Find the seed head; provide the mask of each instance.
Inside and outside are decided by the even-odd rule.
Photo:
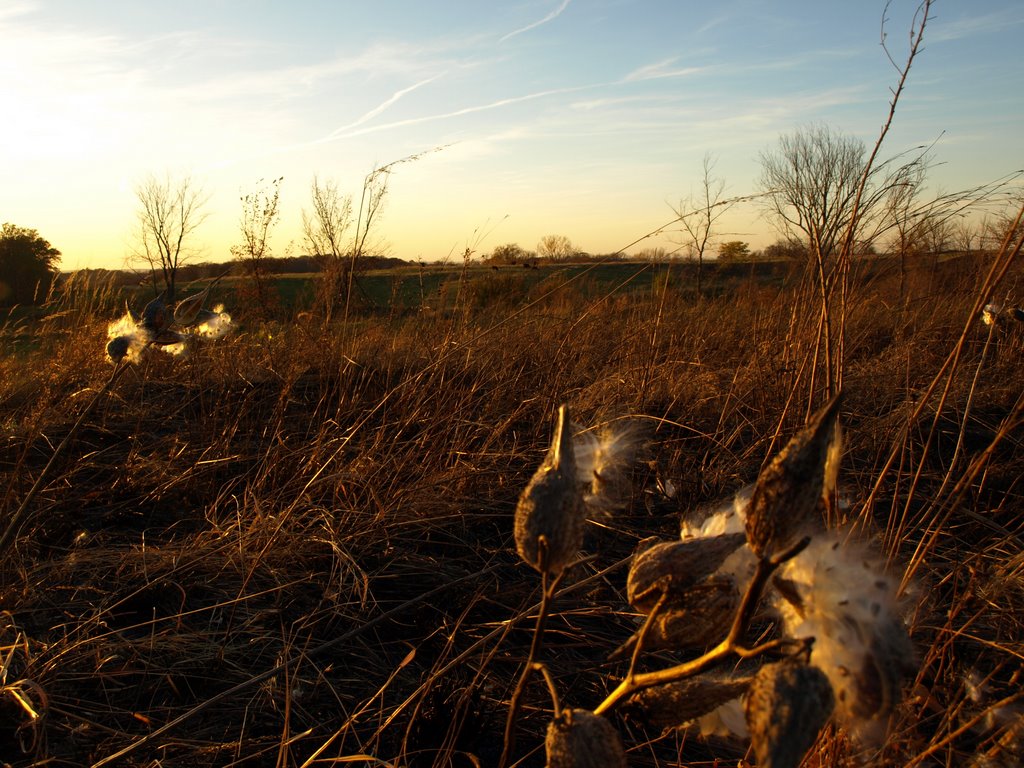
[[[627,470],[636,459],[646,439],[644,431],[636,421],[624,420],[610,423],[598,430],[586,431],[578,430],[573,439],[577,479],[585,488],[584,501],[588,508],[597,513],[607,513],[624,506],[628,498],[629,485]]]
[[[583,500],[577,482],[574,454],[567,405],[559,408],[557,424],[551,445],[543,461],[521,494],[515,511],[514,534],[518,553],[525,562],[538,571],[546,570],[549,575],[558,575],[576,555],[582,543],[585,520]],[[546,556],[546,568],[541,558]]]
[[[625,752],[619,732],[603,717],[581,709],[565,710],[548,725],[545,743],[547,758],[547,768],[626,768],[627,764]]]
[[[754,677],[747,694],[746,709],[747,726],[759,768],[797,768],[806,752],[814,743],[820,730],[828,720],[834,706],[834,697],[828,678],[819,668],[790,660],[763,666]]]
[[[108,358],[115,364],[119,363],[127,356],[130,349],[130,338],[127,336],[116,336],[109,341],[106,346],[106,353]]]
[[[760,474],[748,508],[745,527],[749,544],[758,556],[768,557],[794,544],[815,519],[821,499],[833,491],[826,483],[826,477],[834,483],[838,468],[829,466],[831,456],[833,465],[837,465],[838,449],[832,442],[838,439],[836,420],[840,399],[839,394],[815,414],[809,424],[794,437]]]
[[[633,607],[645,614],[650,613],[663,593],[667,595],[665,606],[669,607],[685,602],[687,593],[693,586],[715,572],[729,556],[745,542],[745,535],[736,533],[697,539],[658,543],[636,554],[633,559],[627,581],[627,598]]]

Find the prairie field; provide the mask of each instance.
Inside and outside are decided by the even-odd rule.
[[[104,357],[108,325],[125,312],[121,293],[69,280],[39,314],[0,316],[0,494],[0,762],[14,766],[498,766],[510,704],[534,638],[543,580],[518,556],[512,528],[518,497],[545,456],[562,403],[580,429],[628,422],[643,434],[621,503],[588,521],[582,546],[552,598],[539,655],[549,679],[535,674],[521,693],[511,765],[543,766],[554,689],[563,706],[593,710],[628,673],[630,658],[608,659],[641,625],[625,593],[630,560],[640,541],[679,539],[681,520],[747,486],[839,385],[842,457],[834,501],[822,523],[870,541],[897,583],[915,660],[876,742],[865,745],[834,724],[824,726],[804,765],[1007,766],[1019,764],[1024,736],[1020,678],[1024,653],[1024,429],[1024,323],[980,321],[984,304],[1021,296],[1024,273],[1004,255],[980,252],[910,265],[904,280],[886,259],[854,263],[844,304],[832,318],[831,368],[823,360],[820,304],[812,275],[794,266],[707,270],[701,297],[685,264],[461,271],[425,280],[414,269],[384,287],[371,285],[346,317],[326,322],[307,299],[283,302],[274,316],[252,312],[229,282],[215,288],[237,327],[177,358],[155,351],[136,364],[113,365]],[[714,766],[754,760],[745,740],[649,722],[625,705],[608,712],[633,766]],[[666,667],[689,657],[669,647],[639,657],[638,669]]]

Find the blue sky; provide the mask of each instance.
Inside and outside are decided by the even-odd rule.
[[[272,244],[277,254],[302,253],[301,216],[315,174],[357,197],[365,175],[379,164],[442,147],[396,169],[377,235],[393,256],[434,260],[514,242],[531,249],[547,234],[563,234],[584,250],[600,253],[621,249],[672,218],[672,206],[697,189],[706,152],[731,196],[756,191],[759,153],[772,147],[781,133],[821,122],[872,143],[882,125],[896,74],[879,43],[884,2],[729,0],[715,3],[661,0],[526,0],[503,3],[189,0],[145,3],[86,0],[7,0],[0,8],[0,93],[6,117],[0,123],[0,219],[35,229],[63,252],[62,267],[120,267],[131,250],[137,205],[133,189],[147,174],[189,175],[208,192],[207,219],[195,237],[196,260],[226,260],[238,236],[239,198],[264,178],[282,177],[282,217]],[[932,183],[945,191],[978,185],[1024,166],[1024,57],[1019,52],[1024,16],[1021,0],[937,1],[884,155],[937,140]],[[756,207],[735,208],[721,234],[761,248],[777,237]],[[886,27],[891,54],[902,62],[916,2],[892,0]],[[671,233],[633,247],[673,246]]]

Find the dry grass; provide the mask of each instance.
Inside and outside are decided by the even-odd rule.
[[[311,320],[246,328],[184,360],[156,358],[124,372],[71,435],[74,423],[111,376],[101,351],[117,302],[84,287],[49,320],[30,327],[31,345],[0,359],[0,462],[6,526],[65,437],[71,438],[26,509],[18,534],[0,557],[0,755],[13,765],[91,765],[122,752],[118,765],[495,765],[509,699],[527,651],[540,592],[537,575],[516,558],[511,519],[518,494],[543,456],[559,403],[588,425],[632,414],[650,423],[651,453],[635,470],[633,499],[625,511],[588,528],[584,558],[569,574],[548,622],[545,659],[565,707],[594,708],[627,669],[605,658],[638,628],[625,597],[626,560],[642,537],[678,535],[680,514],[748,483],[821,398],[810,382],[815,319],[807,286],[795,277],[782,287],[754,286],[693,304],[637,292],[585,298],[568,283],[527,309],[458,307],[454,313],[357,320],[348,329],[324,329]],[[913,300],[901,305],[893,280],[878,276],[860,285],[850,313],[842,417],[846,442],[839,514],[878,535],[896,570],[915,569],[906,595],[921,666],[877,761],[887,765],[958,765],[987,749],[1004,756],[1018,747],[1016,704],[1003,701],[1020,688],[1024,612],[1022,392],[1024,340],[1014,331],[974,325],[940,391],[921,403],[971,316],[986,263],[961,263],[948,281],[913,274]],[[617,718],[633,766],[705,765],[742,756],[742,747],[681,732],[651,733],[635,720]],[[551,697],[537,681],[526,694],[518,739],[520,765],[541,765]],[[817,744],[818,765],[845,765],[854,749],[843,733],[828,731]],[[24,325],[8,323],[0,332],[26,334]]]

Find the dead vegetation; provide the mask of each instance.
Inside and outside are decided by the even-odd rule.
[[[815,340],[812,293],[798,275],[781,286],[752,286],[690,303],[638,291],[588,299],[563,282],[543,302],[502,312],[359,319],[344,330],[288,321],[245,328],[180,360],[158,354],[112,378],[102,351],[110,301],[35,326],[32,346],[0,358],[4,529],[17,519],[3,550],[0,642],[0,751],[11,765],[496,765],[510,698],[529,648],[540,596],[538,575],[517,558],[512,530],[516,499],[545,454],[558,406],[567,402],[581,423],[602,424],[628,415],[649,425],[649,452],[635,465],[627,506],[586,526],[582,559],[568,568],[546,624],[544,661],[565,708],[593,709],[627,671],[628,660],[607,660],[640,626],[626,595],[627,564],[637,542],[651,535],[677,538],[681,515],[750,483],[820,401],[807,361]],[[1020,757],[1021,618],[1024,614],[1021,335],[977,321],[978,287],[994,255],[960,261],[952,279],[933,283],[928,272],[912,273],[913,299],[901,303],[896,275],[864,277],[849,311],[841,420],[846,447],[834,522],[852,522],[878,539],[904,585],[919,674],[906,689],[882,749],[867,756],[882,765],[1013,765]],[[614,713],[631,765],[698,765],[743,757],[745,744],[646,726],[638,719]],[[525,692],[518,724],[518,765],[541,765],[551,698],[537,677]],[[813,749],[819,765],[844,765],[858,749],[842,730],[828,728]],[[685,657],[669,649],[654,656],[656,666]]]

